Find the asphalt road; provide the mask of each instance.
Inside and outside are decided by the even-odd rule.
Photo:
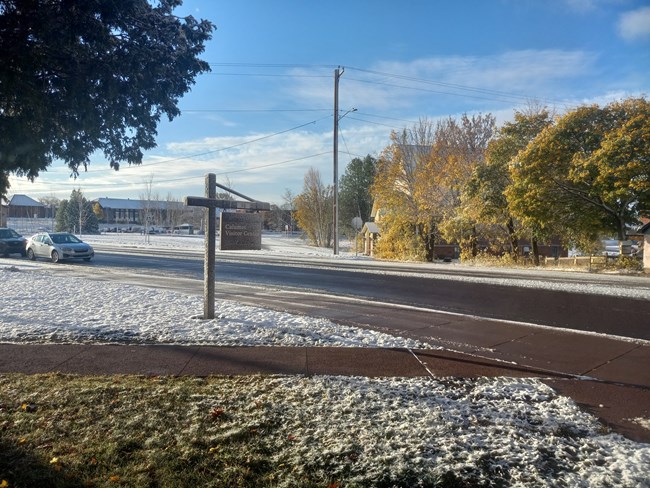
[[[514,272],[483,271],[470,269],[428,270],[420,266],[407,267],[373,266],[372,271],[364,270],[364,262],[310,262],[303,259],[283,259],[279,261],[262,257],[229,256],[218,258],[216,275],[219,289],[230,284],[249,284],[306,291],[336,297],[355,297],[380,303],[396,304],[494,319],[501,319],[650,340],[650,300],[607,295],[570,292],[565,289],[552,290],[529,287],[530,275]],[[125,271],[155,277],[160,275],[199,279],[203,277],[203,260],[200,254],[184,254],[163,252],[156,255],[127,251],[103,251],[98,253],[91,268],[109,269],[116,272]],[[551,273],[542,273],[537,279],[556,282],[560,288],[577,280],[594,282],[602,286],[619,287],[650,286],[647,279],[593,276],[588,274],[559,277]],[[496,278],[506,279],[508,284],[487,283],[485,278]],[[483,282],[471,278],[484,278]],[[522,286],[510,286],[519,282]]]

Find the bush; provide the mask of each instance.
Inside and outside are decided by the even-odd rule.
[[[637,257],[631,256],[620,256],[614,259],[608,260],[607,268],[616,270],[636,272],[643,270],[643,264],[642,260]]]

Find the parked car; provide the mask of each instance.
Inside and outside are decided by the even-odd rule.
[[[0,228],[0,255],[6,257],[12,254],[19,254],[25,257],[26,253],[26,239],[11,228]]]
[[[635,242],[630,240],[620,241],[612,239],[605,239],[601,241],[601,254],[610,257],[616,257],[620,256],[622,247],[623,254],[629,256],[633,256],[637,255],[639,248]]]
[[[31,260],[38,258],[46,258],[57,264],[60,260],[77,259],[82,259],[89,262],[94,256],[94,250],[89,244],[85,243],[73,234],[63,232],[57,233],[43,232],[35,235],[30,238],[27,243],[26,248],[27,257]]]

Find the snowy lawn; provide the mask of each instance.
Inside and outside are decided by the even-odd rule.
[[[604,433],[597,421],[538,380],[501,378],[457,379],[373,379],[353,377],[216,377],[206,378],[80,377],[60,375],[0,375],[0,425],[4,425],[0,453],[0,475],[12,486],[43,486],[43,480],[70,477],[87,486],[150,486],[154,479],[157,486],[238,486],[313,487],[398,486],[642,487],[649,485],[650,445],[633,443],[619,436]]]

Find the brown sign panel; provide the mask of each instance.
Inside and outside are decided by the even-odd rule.
[[[222,212],[220,224],[220,250],[261,250],[261,233],[262,225],[261,216],[258,214],[234,213]]]

